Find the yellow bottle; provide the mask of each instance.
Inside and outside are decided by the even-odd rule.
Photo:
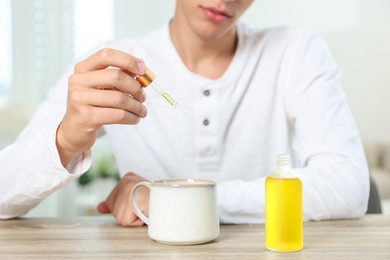
[[[278,156],[276,170],[266,177],[265,186],[265,240],[266,248],[273,251],[288,252],[300,251],[303,247],[303,231],[302,208],[302,185],[300,180],[291,167],[291,160],[289,155],[283,154]]]

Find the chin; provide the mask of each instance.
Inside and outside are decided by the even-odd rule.
[[[207,22],[203,23],[193,27],[194,32],[198,35],[198,37],[205,41],[212,41],[218,39],[222,37],[231,30],[235,29],[234,28],[234,23],[232,24],[225,24],[221,25],[221,24],[217,25]]]

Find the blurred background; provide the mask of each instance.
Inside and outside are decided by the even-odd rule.
[[[175,0],[170,0],[0,0],[0,149],[11,143],[32,116],[40,102],[45,99],[47,91],[57,80],[73,61],[102,42],[116,40],[140,35],[157,28],[168,21],[173,15]],[[386,0],[332,0],[324,1],[302,0],[256,0],[241,21],[259,28],[288,25],[316,30],[321,33],[328,44],[343,72],[342,85],[346,93],[350,107],[358,126],[364,145],[371,173],[377,182],[385,212],[389,214],[390,185],[390,90],[390,1]],[[98,202],[106,197],[118,179],[115,163],[106,139],[101,138],[93,149],[93,167],[85,176],[52,195],[28,214],[32,216],[67,216],[96,214],[95,208]]]

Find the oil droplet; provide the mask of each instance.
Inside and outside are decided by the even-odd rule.
[[[168,93],[164,92],[165,93],[161,93],[162,97],[163,97],[174,107],[172,108],[176,108],[177,104],[177,103]]]

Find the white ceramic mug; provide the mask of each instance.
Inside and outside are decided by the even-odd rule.
[[[158,242],[168,244],[183,245],[200,244],[210,242],[219,236],[219,219],[217,209],[215,182],[209,180],[193,179],[167,179],[153,182],[141,182],[135,185],[131,192],[133,209],[138,217],[148,225],[148,234],[150,238]],[[149,218],[144,215],[139,209],[136,202],[136,196],[137,188],[144,186],[150,189],[149,208]]]

